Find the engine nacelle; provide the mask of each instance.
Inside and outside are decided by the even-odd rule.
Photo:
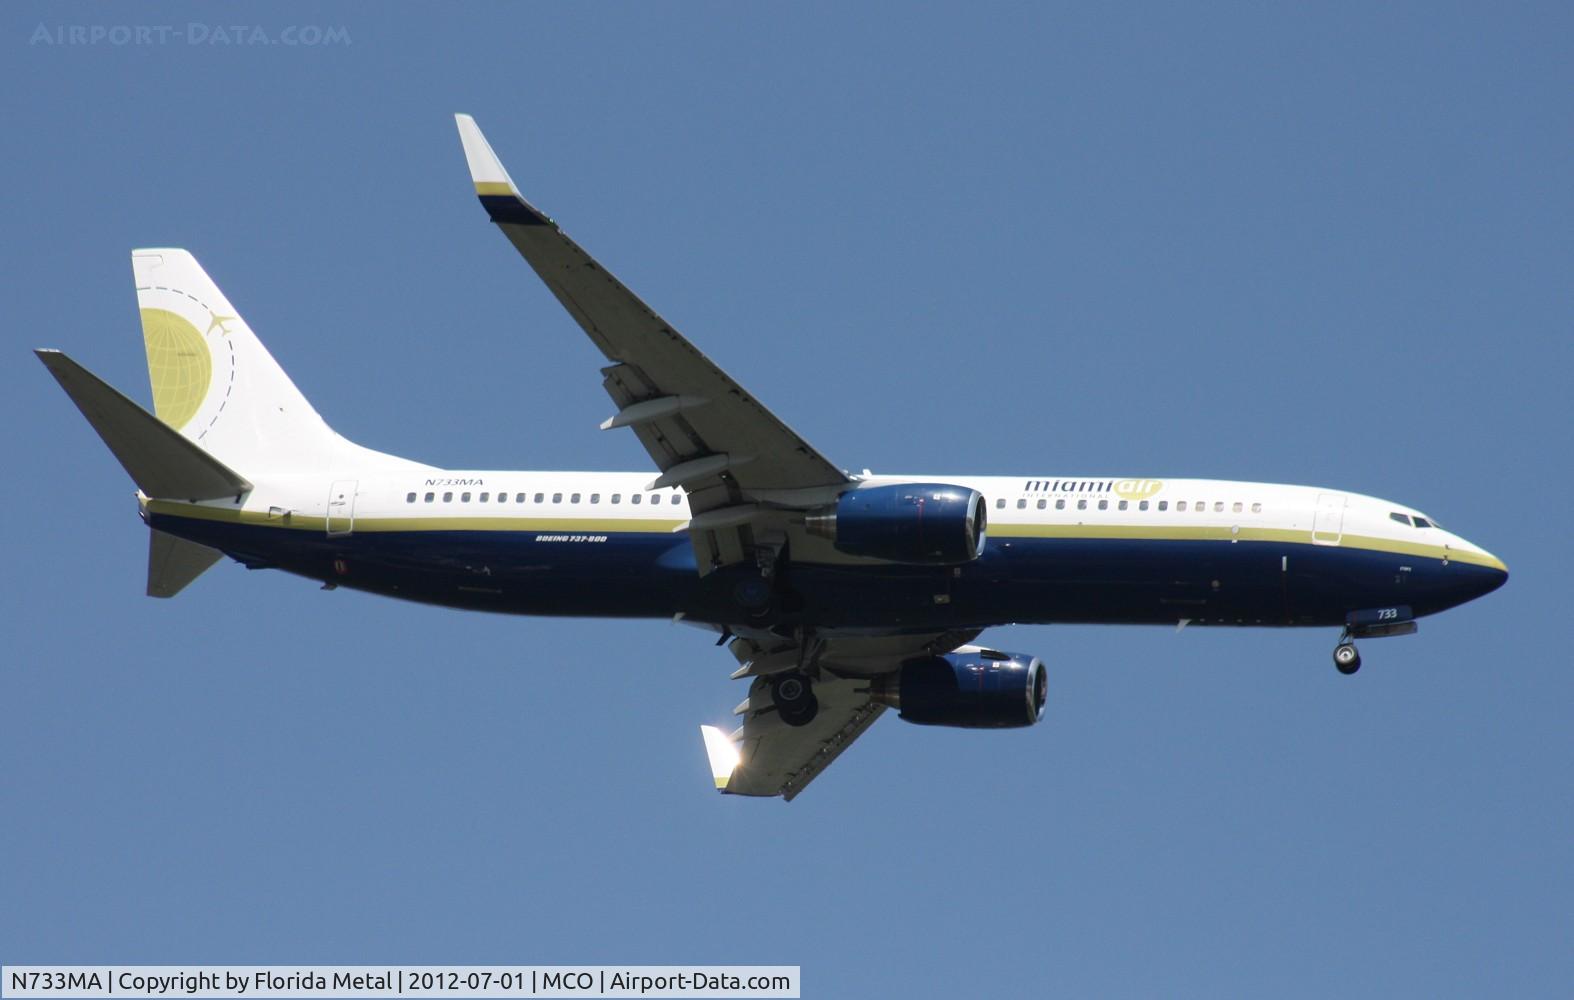
[[[909,564],[953,565],[973,561],[981,554],[985,542],[987,505],[982,495],[973,489],[938,483],[903,483],[853,489],[841,494],[836,504],[815,510],[805,518],[807,532],[828,539],[843,553]]]
[[[898,671],[874,679],[870,693],[877,702],[897,708],[902,719],[919,724],[971,728],[1003,728],[1031,726],[1041,718],[1047,698],[1047,674],[1038,657],[967,647],[948,654],[909,660]]]

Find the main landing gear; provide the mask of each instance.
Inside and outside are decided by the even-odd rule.
[[[818,661],[825,645],[824,640],[815,635],[812,629],[800,628],[795,631],[797,646],[797,664],[795,669],[788,670],[769,676],[769,687],[773,703],[782,721],[789,726],[800,727],[807,725],[816,717],[819,705],[813,690],[814,680],[819,677]]]
[[[806,725],[814,719],[818,710],[818,701],[812,690],[812,684],[808,676],[795,670],[774,675],[770,681],[771,697],[782,721],[790,726],[799,727]]]
[[[1333,654],[1334,662],[1337,670],[1344,675],[1353,675],[1360,669],[1362,662],[1360,655],[1355,645],[1347,634],[1342,636]]]

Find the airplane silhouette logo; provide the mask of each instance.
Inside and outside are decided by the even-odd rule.
[[[238,317],[233,315],[220,316],[210,310],[211,321],[209,327],[204,332],[204,336],[208,336],[215,327],[219,328],[221,332],[227,336],[228,331],[224,324],[238,319]]]

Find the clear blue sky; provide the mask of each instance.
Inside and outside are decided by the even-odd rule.
[[[1565,996],[1574,976],[1574,804],[1568,505],[1574,253],[1574,19],[1567,5],[719,5],[100,7],[9,5],[0,10],[7,361],[0,365],[7,495],[0,713],[0,958],[9,963],[801,963],[806,995]],[[1052,664],[1046,724],[999,734],[920,729],[888,717],[794,804],[715,796],[696,725],[724,719],[742,691],[704,633],[663,623],[491,618],[392,602],[225,563],[169,603],[142,597],[145,545],[127,479],[27,349],[62,347],[139,400],[149,398],[128,251],[148,244],[190,247],[337,430],[367,445],[454,467],[644,469],[649,462],[631,435],[600,433],[599,356],[474,203],[452,119],[474,113],[525,193],[833,460],[878,471],[1205,476],[1330,485],[1414,504],[1506,559],[1514,574],[1505,590],[1422,624],[1419,636],[1366,643],[1359,677],[1334,673],[1332,631],[1002,628],[987,638]],[[344,28],[349,46],[30,44],[38,25],[172,25]]]

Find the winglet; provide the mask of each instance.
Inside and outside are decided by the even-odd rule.
[[[552,225],[552,221],[528,203],[520,194],[503,166],[472,117],[466,114],[456,114],[455,117],[467,163],[478,197],[494,222],[525,225]]]
[[[739,751],[729,737],[715,726],[700,726],[716,788],[724,793],[740,760]]]

